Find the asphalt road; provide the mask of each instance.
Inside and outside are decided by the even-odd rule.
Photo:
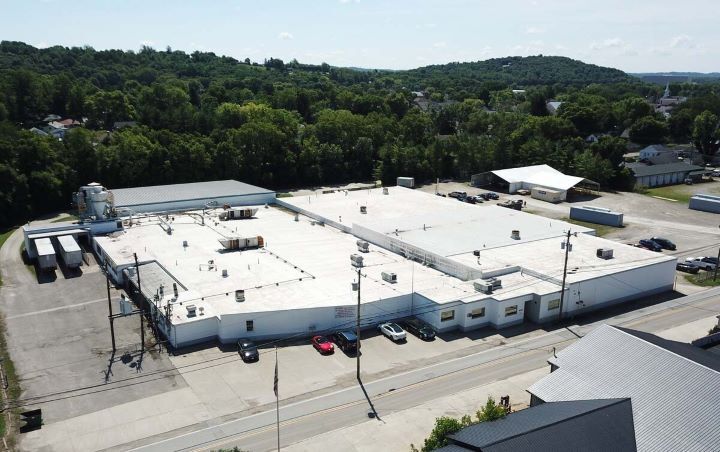
[[[486,351],[366,383],[365,388],[382,422],[382,417],[451,394],[470,389],[543,367],[553,350],[564,348],[602,323],[624,326],[648,332],[654,332],[685,324],[717,313],[720,308],[720,287],[647,307],[596,322],[562,328],[537,337],[523,339]],[[288,445],[321,433],[368,421],[367,414],[370,410],[367,400],[359,387],[354,387],[280,407],[281,445]],[[272,450],[277,446],[276,413],[271,410],[140,447],[135,450],[148,451],[191,450],[215,450],[237,446],[243,450],[258,451]]]

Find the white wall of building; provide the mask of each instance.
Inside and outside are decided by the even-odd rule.
[[[275,203],[275,193],[263,193],[259,194],[243,195],[227,197],[187,200],[174,202],[157,203],[137,205],[121,206],[117,208],[126,207],[136,213],[159,212],[170,212],[202,209],[208,201],[216,201],[221,206],[225,204],[233,206],[256,205],[270,204]]]

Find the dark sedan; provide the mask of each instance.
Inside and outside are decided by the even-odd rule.
[[[640,245],[648,249],[657,252],[661,252],[662,250],[662,246],[652,240],[644,239],[643,239],[639,241]]]
[[[676,269],[679,271],[687,273],[696,274],[698,273],[700,268],[697,265],[686,262],[678,262],[676,265]]]
[[[416,318],[406,319],[402,324],[405,330],[425,341],[429,341],[435,338],[436,333],[429,325],[422,321]]]
[[[651,240],[659,245],[664,249],[671,250],[676,250],[676,245],[671,241],[667,239],[659,237],[653,237],[649,240]]]
[[[238,351],[241,357],[244,362],[255,362],[259,360],[259,353],[257,347],[255,343],[247,339],[239,339],[238,342]]]

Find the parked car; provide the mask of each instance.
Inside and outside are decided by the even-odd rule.
[[[330,354],[334,352],[334,346],[332,342],[326,337],[321,335],[311,337],[311,342],[313,346],[316,350],[322,354]]]
[[[387,322],[379,325],[378,328],[381,333],[392,340],[396,342],[401,341],[406,339],[406,332],[397,324],[393,322]]]
[[[659,245],[664,249],[672,250],[676,250],[676,245],[671,241],[667,239],[659,237],[653,237],[649,240],[651,240]]]
[[[685,262],[678,262],[676,265],[676,270],[688,273],[695,274],[699,272],[700,267],[694,264],[695,263]]]
[[[714,177],[720,177],[720,171],[716,170],[714,170],[713,172],[712,170],[711,176]]]
[[[519,189],[518,191],[517,189],[517,194],[524,196],[532,194],[531,193],[531,191],[526,189]]]
[[[441,197],[445,197],[448,195],[442,194],[444,193],[437,192],[436,195]]]
[[[489,199],[495,200],[499,199],[499,195],[497,193],[493,192],[488,192],[484,194],[488,197],[486,198]]]
[[[246,339],[239,339],[238,342],[238,351],[241,357],[244,362],[255,362],[259,360],[259,353],[256,345],[253,341]]]
[[[707,271],[715,270],[718,264],[717,258],[711,257],[687,257],[685,262],[695,265]]]
[[[686,178],[684,181],[685,184],[688,185],[693,185],[694,182],[693,179],[689,178]]]
[[[657,252],[661,252],[662,250],[662,246],[652,240],[648,239],[643,239],[639,241],[640,245],[648,249]]]
[[[467,196],[467,193],[465,192],[453,191],[448,194],[449,197],[456,198],[463,198]]]
[[[351,331],[340,331],[333,334],[332,338],[334,343],[342,350],[347,353],[353,353],[357,351],[357,343],[358,345],[357,337],[355,333]]]
[[[475,196],[468,196],[464,198],[464,201],[471,204],[476,204],[477,202],[477,200]]]
[[[402,322],[402,325],[407,332],[409,332],[423,340],[429,341],[435,338],[436,334],[433,328],[429,325],[421,320],[416,318],[410,318]]]

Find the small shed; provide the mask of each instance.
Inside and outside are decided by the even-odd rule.
[[[690,198],[689,205],[690,209],[714,213],[720,213],[720,196],[711,195],[705,194],[696,194]]]
[[[556,203],[563,201],[565,194],[564,192],[559,190],[555,190],[548,188],[539,186],[531,187],[531,197],[537,199],[542,200],[547,202]]]
[[[583,221],[591,223],[607,225],[615,227],[623,227],[623,213],[610,210],[606,208],[591,206],[570,207],[570,218],[576,220]]]
[[[400,186],[408,188],[414,188],[414,177],[397,177],[397,186]]]

